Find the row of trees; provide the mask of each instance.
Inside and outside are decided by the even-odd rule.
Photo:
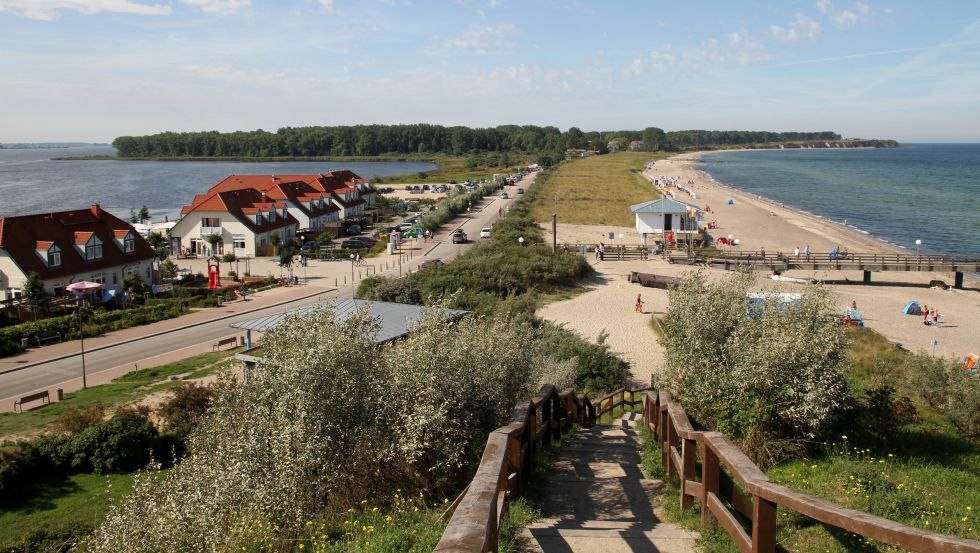
[[[112,143],[122,157],[305,157],[328,156],[374,156],[386,154],[433,153],[459,155],[487,152],[512,152],[563,155],[566,149],[594,149],[603,153],[612,139],[627,143],[636,140],[644,142],[643,149],[652,151],[716,145],[729,145],[806,140],[839,140],[841,135],[831,132],[793,132],[717,131],[690,130],[666,132],[656,126],[634,131],[585,132],[573,126],[564,132],[553,126],[511,125],[483,128],[421,124],[406,125],[379,125],[284,127],[275,132],[260,130],[223,133],[217,131],[197,132],[166,132],[153,135],[117,137]]]

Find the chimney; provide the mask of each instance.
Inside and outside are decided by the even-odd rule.
[[[90,210],[93,216],[98,217],[100,217],[101,211],[100,205],[97,203],[91,205]]]

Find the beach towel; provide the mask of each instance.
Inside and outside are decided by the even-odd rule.
[[[902,310],[903,314],[912,315],[921,315],[923,314],[922,310],[917,301],[914,300],[907,303],[905,307]]]

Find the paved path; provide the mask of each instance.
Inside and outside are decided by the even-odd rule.
[[[548,479],[548,492],[543,505],[543,518],[522,531],[527,550],[548,553],[588,552],[631,553],[677,553],[693,551],[697,534],[661,521],[656,499],[663,482],[643,478],[640,467],[640,452],[633,419],[639,414],[628,414],[611,425],[597,425],[581,430],[563,447]]]

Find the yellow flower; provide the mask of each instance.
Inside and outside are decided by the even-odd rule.
[[[843,435],[840,437],[844,440],[846,440],[849,438],[845,435]]]
[[[378,507],[373,507],[371,510],[372,513],[377,513],[379,509]]]

